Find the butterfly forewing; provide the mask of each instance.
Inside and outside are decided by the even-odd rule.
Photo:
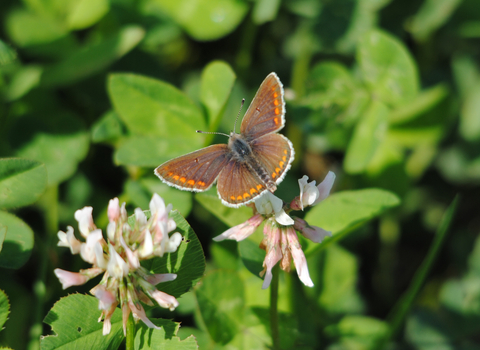
[[[241,123],[241,133],[249,140],[280,130],[284,125],[285,106],[283,86],[278,77],[275,73],[270,73],[265,79],[258,90]]]
[[[261,182],[255,174],[251,172],[249,168],[246,165],[231,159],[219,175],[217,185],[217,189],[219,196],[224,204],[231,207],[237,207],[251,201],[265,191],[266,187]]]
[[[253,140],[250,144],[253,152],[256,158],[262,165],[277,185],[282,181],[294,158],[294,152],[292,144],[287,138],[280,134],[269,134]]]
[[[199,192],[209,189],[217,178],[220,172],[230,159],[228,147],[226,144],[216,144],[171,160],[161,165],[155,169],[155,173],[162,181],[171,186],[184,190]]]

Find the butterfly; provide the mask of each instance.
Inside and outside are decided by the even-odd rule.
[[[285,123],[285,107],[283,86],[276,74],[272,72],[263,81],[242,120],[239,134],[234,131],[230,133],[228,144],[216,144],[173,159],[157,167],[154,172],[166,184],[182,190],[201,192],[208,190],[217,180],[217,193],[223,204],[229,207],[238,207],[253,201],[269,190],[272,194],[276,189],[278,184],[282,181],[294,158],[294,150],[291,142],[285,136],[276,133],[283,128]]]

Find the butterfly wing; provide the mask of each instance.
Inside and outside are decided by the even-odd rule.
[[[265,79],[262,83],[243,118],[241,125],[241,132],[248,141],[259,137],[282,129],[285,123],[285,107],[283,86],[276,74],[272,72]]]
[[[273,133],[275,134],[268,134],[249,142],[255,157],[263,166],[273,180],[278,184],[282,181],[294,158],[294,150],[290,141],[284,135]]]
[[[221,172],[218,178],[217,187],[218,194],[224,205],[231,207],[238,207],[252,201],[267,189],[260,179],[254,173],[250,171],[246,164],[239,162],[232,158]]]
[[[179,189],[197,192],[201,192],[209,189],[217,178],[220,172],[228,162],[231,157],[227,144],[216,144],[168,161],[155,169],[155,174],[167,185],[175,187]]]

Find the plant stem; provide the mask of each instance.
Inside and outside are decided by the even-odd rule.
[[[49,250],[54,244],[58,230],[58,186],[54,185],[49,187],[40,199],[38,203],[43,212],[45,227],[44,237],[35,234],[35,248],[38,259],[36,279],[33,285],[33,289],[35,300],[34,305],[34,310],[32,310],[33,320],[32,326],[29,333],[30,338],[28,346],[28,350],[35,350],[39,348],[39,340],[43,330],[42,323],[44,315],[44,309],[46,289],[46,285],[49,257]]]
[[[416,297],[424,283],[446,237],[458,205],[458,195],[446,211],[438,227],[436,234],[428,252],[424,260],[416,272],[408,289],[395,306],[387,318],[390,325],[388,333],[377,344],[376,349],[383,349],[391,338],[393,338],[399,330]]]
[[[126,333],[126,350],[134,350],[135,327],[135,322],[134,322],[132,314],[130,314],[127,322]]]
[[[279,268],[278,263],[272,270],[272,279],[270,287],[270,321],[272,341],[272,350],[280,350],[279,320],[278,317],[278,300],[279,278]]]

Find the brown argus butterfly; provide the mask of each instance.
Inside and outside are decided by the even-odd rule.
[[[228,144],[216,144],[168,161],[155,169],[155,173],[164,183],[182,190],[201,192],[209,189],[217,179],[217,192],[224,205],[231,207],[238,207],[255,199],[267,190],[273,193],[276,189],[277,185],[282,181],[294,158],[294,150],[290,141],[282,135],[276,133],[284,127],[285,121],[285,107],[283,86],[276,74],[272,72],[263,81],[245,115],[241,123],[240,133],[230,132]]]

